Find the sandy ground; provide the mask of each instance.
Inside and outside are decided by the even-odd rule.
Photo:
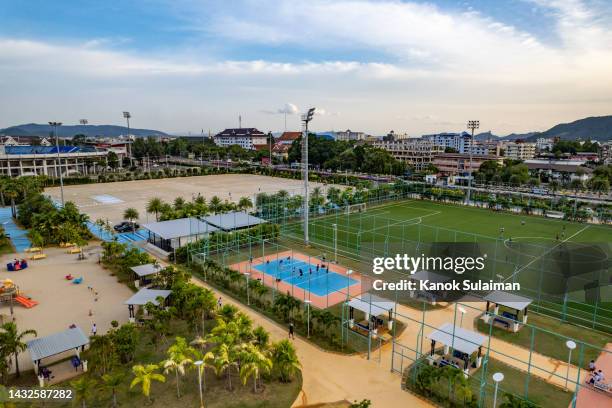
[[[140,215],[140,222],[154,221],[154,215],[145,213],[146,203],[155,196],[170,204],[176,197],[182,197],[187,201],[200,194],[208,200],[215,195],[224,200],[237,201],[244,196],[254,199],[255,195],[260,192],[272,193],[284,189],[292,195],[302,193],[302,181],[298,180],[256,175],[232,174],[224,175],[214,175],[120,182],[69,186],[64,187],[65,200],[73,202],[94,221],[99,218],[108,219],[113,223],[123,220],[122,215],[125,209],[129,207],[136,208]],[[123,201],[115,204],[106,204],[96,201],[93,197],[100,195],[108,195]],[[58,186],[44,190],[53,198],[60,200],[60,190]],[[319,183],[311,183],[311,188],[324,186]]]
[[[89,335],[94,321],[98,327],[98,333],[105,333],[113,319],[121,323],[128,322],[128,311],[123,302],[132,295],[131,290],[119,282],[97,263],[97,253],[101,248],[92,244],[86,248],[86,254],[92,253],[84,260],[78,260],[75,254],[67,254],[63,248],[49,248],[44,251],[48,256],[45,260],[28,261],[29,267],[23,271],[7,272],[5,265],[14,259],[15,254],[1,256],[2,268],[0,275],[0,281],[10,277],[26,297],[30,297],[40,303],[29,310],[15,302],[14,307],[14,314],[19,330],[35,329],[40,337],[64,330],[74,323]],[[31,369],[33,366],[28,352],[20,353],[20,369]],[[84,277],[83,283],[78,286],[63,278],[68,274]],[[0,314],[9,315],[9,305],[4,303],[0,307]],[[87,287],[92,286],[98,293],[98,301],[94,300],[95,296]],[[94,315],[89,316],[90,309]]]

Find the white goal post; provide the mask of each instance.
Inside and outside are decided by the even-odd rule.
[[[365,212],[367,207],[366,208],[366,203],[361,203],[357,204],[351,204],[346,207],[346,213],[349,214],[354,213]]]

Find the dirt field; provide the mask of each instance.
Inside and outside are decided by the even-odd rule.
[[[129,207],[136,208],[140,215],[140,222],[154,221],[154,216],[147,214],[145,210],[147,202],[154,197],[158,197],[167,202],[171,202],[177,197],[182,197],[187,201],[200,194],[208,200],[215,195],[219,196],[222,200],[238,201],[242,196],[249,196],[252,200],[259,191],[271,193],[283,189],[292,194],[301,194],[302,180],[296,180],[255,175],[227,174],[137,181],[118,182],[110,183],[69,186],[64,187],[65,200],[73,202],[94,221],[99,218],[108,219],[113,223],[123,220],[122,215],[125,209]],[[58,186],[44,190],[48,194],[59,201],[60,197],[60,190]],[[101,202],[93,197],[106,195],[107,203]],[[318,186],[323,187],[321,183],[311,183],[311,188]]]
[[[77,255],[67,254],[65,249],[57,248],[44,249],[48,256],[45,260],[28,261],[29,265],[27,269],[9,273],[6,269],[6,263],[11,261],[17,256],[21,258],[25,254],[9,254],[1,257],[0,282],[7,278],[11,279],[21,290],[23,295],[40,303],[29,310],[15,302],[14,307],[14,317],[20,331],[28,329],[35,329],[40,337],[67,329],[72,324],[76,324],[89,336],[93,322],[97,325],[99,334],[106,332],[112,320],[123,323],[128,321],[128,308],[122,303],[132,295],[132,291],[124,285],[120,283],[97,263],[97,253],[101,248],[92,244],[86,248],[86,253],[92,253],[84,260],[78,260]],[[20,354],[20,368],[25,370],[33,368],[28,351]],[[84,278],[82,283],[78,285],[64,279],[67,274]],[[0,307],[0,312],[6,319],[10,313],[8,304],[4,303]],[[95,295],[87,286],[93,287],[98,293],[98,300],[95,302]],[[91,309],[92,316],[88,316]],[[31,339],[27,336],[26,341]]]

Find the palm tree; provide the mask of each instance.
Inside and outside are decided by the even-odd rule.
[[[104,387],[110,390],[112,394],[112,407],[115,408],[117,407],[117,388],[123,381],[125,377],[124,373],[120,372],[115,373],[110,373],[104,374],[101,378],[104,384]]]
[[[159,366],[155,364],[149,364],[145,366],[139,364],[132,367],[132,370],[135,377],[130,384],[130,388],[132,388],[139,384],[142,384],[142,391],[143,395],[147,397],[148,401],[151,402],[150,393],[152,381],[165,382],[165,377],[161,374],[156,372],[159,368]]]
[[[71,381],[70,384],[74,390],[75,398],[74,402],[75,404],[80,402],[82,408],[86,408],[87,399],[91,396],[91,392],[96,385],[96,381],[88,376],[86,375],[76,380]]]
[[[194,361],[203,361],[201,368],[203,375],[202,377],[203,381],[203,389],[206,390],[206,368],[209,367],[214,368],[213,364],[215,357],[212,352],[208,352],[204,353],[203,351],[196,349],[192,349],[192,355]],[[193,344],[193,342],[190,343]]]
[[[151,199],[150,199],[147,205],[146,209],[147,213],[154,213],[156,218],[156,221],[159,221],[159,214],[161,211],[163,207],[163,202],[160,198],[156,197],[155,197]]]
[[[221,199],[217,196],[215,195],[210,199],[209,206],[211,210],[213,213],[217,213],[220,209],[222,205],[222,203]]]
[[[184,376],[186,367],[194,362],[188,355],[192,355],[194,350],[189,346],[184,338],[180,337],[176,337],[176,341],[168,350],[168,359],[164,361],[163,365],[165,375],[170,371],[174,370],[176,376],[177,398],[180,398],[179,375]]]
[[[253,204],[252,200],[248,197],[241,197],[238,203],[238,208],[241,210],[247,210],[253,207]]]
[[[289,382],[296,373],[300,370],[301,366],[298,359],[296,351],[292,343],[285,339],[272,345],[271,350],[271,357],[273,365],[278,372],[279,377],[282,382]]]
[[[27,346],[22,340],[29,335],[37,336],[37,332],[33,329],[29,329],[19,333],[17,326],[14,322],[6,322],[1,327],[2,331],[0,333],[0,345],[4,352],[9,355],[14,355],[16,374],[18,378],[20,375],[18,360],[19,353],[26,350]]]
[[[257,346],[262,350],[267,349],[267,348],[269,344],[270,335],[262,326],[258,326],[257,328],[253,330],[254,341]]]
[[[228,389],[231,390],[232,389],[231,376],[231,368],[237,366],[235,351],[233,347],[227,344],[223,343],[218,346],[215,355],[214,363],[215,371],[218,377],[225,372],[227,376],[228,385]]]
[[[253,391],[257,393],[257,381],[262,372],[265,373],[269,373],[272,368],[272,361],[257,347],[251,344],[247,344],[242,351],[240,358],[241,363],[240,370],[240,377],[244,386],[251,376],[253,379]]]
[[[132,223],[133,231],[134,233],[135,231],[135,226],[134,221],[138,219],[139,218],[139,214],[137,210],[135,208],[132,207],[128,208],[124,211],[123,217]]]

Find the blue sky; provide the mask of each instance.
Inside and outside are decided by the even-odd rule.
[[[135,125],[171,131],[215,130],[236,125],[238,113],[251,125],[266,130],[282,130],[286,110],[290,127],[298,126],[297,113],[309,106],[319,106],[318,129],[361,129],[379,135],[391,129],[412,134],[443,130],[460,130],[467,119],[478,117],[485,128],[500,134],[546,128],[559,122],[612,113],[612,45],[612,2],[605,0],[433,0],[428,2],[383,0],[313,0],[308,2],[239,0],[231,1],[163,0],[130,1],[8,0],[0,1],[0,84],[3,88],[1,127],[24,122],[42,122],[54,118],[70,122],[86,116],[93,123],[115,123],[119,112],[128,109],[134,112]]]

